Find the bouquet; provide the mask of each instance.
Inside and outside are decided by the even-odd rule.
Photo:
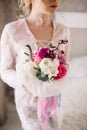
[[[39,48],[36,51],[32,52],[32,49],[30,45],[26,45],[27,49],[28,47],[29,53],[25,53],[27,52],[24,53],[31,59],[26,63],[26,67],[24,68],[29,68],[29,70],[27,69],[28,74],[32,73],[35,76],[40,80],[44,81],[48,81],[57,80],[65,76],[67,71],[67,63],[66,63],[64,51],[59,49],[59,45],[60,44],[68,42],[66,41],[62,40],[59,42],[58,46],[53,46],[52,43],[50,44],[48,48],[47,47]]]
[[[27,85],[28,90],[35,96],[35,93],[38,92],[37,112],[38,117],[40,121],[42,128],[42,130],[47,130],[47,120],[53,116],[55,112],[58,105],[58,96],[54,94],[54,91],[51,91],[51,92],[47,91],[47,93],[52,94],[50,93],[52,92],[53,96],[54,95],[56,96],[43,97],[41,93],[40,95],[40,91],[42,94],[42,90],[46,95],[46,93],[45,89],[50,88],[57,91],[56,94],[59,90],[58,89],[59,86],[59,89],[65,86],[64,81],[62,82],[58,82],[57,80],[61,79],[66,75],[67,71],[67,65],[68,65],[65,58],[65,54],[64,51],[59,49],[59,45],[61,44],[65,44],[69,41],[61,40],[60,39],[57,46],[55,46],[51,43],[50,42],[49,47],[45,47],[39,48],[38,46],[38,49],[34,51],[32,51],[32,49],[30,45],[26,45],[28,52],[24,52],[27,57],[28,57],[27,61],[25,60],[24,64],[18,67],[18,72],[21,82],[22,85],[23,83],[26,87]],[[37,90],[35,89],[38,88]],[[48,81],[50,82],[47,82]]]

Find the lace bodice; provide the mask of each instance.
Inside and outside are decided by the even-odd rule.
[[[16,70],[16,66],[20,60],[21,61],[22,61],[25,48],[26,43],[27,44],[30,44],[33,50],[35,50],[37,46],[36,45],[36,40],[27,26],[24,18],[23,18],[10,23],[6,25],[5,26],[2,33],[1,38],[1,76],[2,80],[8,84],[10,86],[14,88],[15,88],[19,87],[19,83],[17,77]],[[66,60],[68,61],[70,45],[70,34],[69,30],[66,26],[56,22],[54,22],[55,28],[52,41],[54,44],[55,45],[57,44],[59,40],[68,40],[68,43],[65,45],[61,44],[59,47],[59,48],[64,50],[66,55]]]

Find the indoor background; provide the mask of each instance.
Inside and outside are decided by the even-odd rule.
[[[87,0],[74,0],[76,1],[70,0],[61,0],[61,1],[58,12],[55,16],[54,19],[61,22],[65,23],[66,25],[70,27],[71,33],[71,47],[70,60],[74,59],[74,61],[76,60],[77,64],[80,65],[79,61],[78,63],[77,61],[81,59],[84,64],[86,63],[87,65],[87,61],[82,60],[81,58],[85,56],[87,60]],[[0,80],[0,126],[0,130],[22,130],[19,119],[16,112],[15,107],[14,100],[13,89],[10,88]],[[13,20],[17,20],[19,13],[18,8],[18,4],[17,0],[0,0],[0,36],[5,24],[6,24],[13,21]],[[70,130],[87,130],[87,112],[85,112],[85,117],[83,114],[82,117],[82,123],[76,123],[79,125],[75,128],[69,129],[65,126],[61,129]],[[86,92],[84,99],[87,99],[87,94]],[[87,107],[87,106],[85,104],[84,109],[85,111]],[[75,64],[76,63],[71,62],[71,63]],[[87,86],[87,83],[84,84]],[[82,69],[83,72],[83,68],[82,67]],[[71,125],[72,127],[72,122]],[[77,59],[75,59],[76,57]],[[80,119],[80,116],[79,117]]]

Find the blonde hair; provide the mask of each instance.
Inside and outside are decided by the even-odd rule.
[[[30,13],[32,8],[32,4],[31,0],[18,0],[19,7],[22,11],[24,16],[28,16]]]

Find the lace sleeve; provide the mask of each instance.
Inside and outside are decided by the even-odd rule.
[[[12,43],[8,33],[7,26],[6,24],[5,26],[2,33],[1,38],[1,56],[0,67],[0,71],[1,79],[7,84],[11,87],[16,88],[18,85],[16,73],[15,68],[15,61],[16,63],[14,53],[12,47]]]

